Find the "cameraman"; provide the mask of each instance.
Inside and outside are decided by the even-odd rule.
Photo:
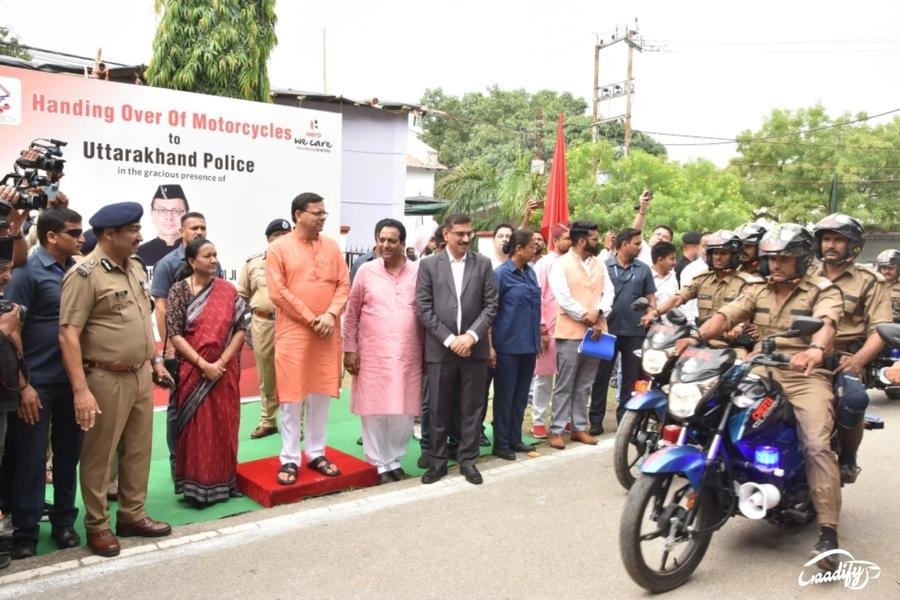
[[[16,411],[19,405],[19,389],[24,379],[19,370],[20,356],[17,347],[20,324],[20,306],[6,302],[4,308],[12,308],[5,312],[0,312],[0,463],[2,463],[4,451],[8,417],[9,413]],[[11,263],[14,241],[8,238],[0,238],[0,294],[11,277]],[[11,533],[6,527],[0,527],[0,569],[7,567],[10,563]],[[7,465],[12,461],[6,461]]]
[[[67,208],[43,210],[37,221],[37,232],[40,245],[28,258],[25,265],[16,269],[14,276],[6,291],[8,300],[29,307],[21,335],[25,363],[30,373],[30,380],[22,391],[18,414],[11,418],[9,429],[12,477],[13,560],[35,556],[39,525],[45,500],[45,463],[48,437],[54,450],[52,458],[54,499],[50,514],[53,541],[61,549],[77,547],[81,542],[73,527],[78,511],[75,506],[76,470],[83,436],[75,420],[72,389],[63,366],[58,340],[60,295],[63,276],[75,263],[73,256],[79,255],[84,240],[81,215]]]
[[[12,266],[17,267],[23,265],[27,257],[29,243],[25,239],[24,235],[32,224],[29,214],[32,208],[28,207],[17,207],[21,199],[20,190],[15,186],[0,185],[0,211],[8,206],[7,215],[0,215],[6,219],[0,221],[0,236],[12,236],[14,243]],[[41,166],[51,166],[45,172],[46,185],[30,187],[24,190],[27,194],[44,194],[47,198],[47,208],[68,208],[69,199],[59,188],[59,182],[64,175],[62,159],[52,159],[48,164],[42,153],[32,147],[21,151],[20,157],[16,162],[17,166],[27,169],[37,169]],[[62,156],[57,147],[57,156]],[[4,224],[9,229],[4,229]]]

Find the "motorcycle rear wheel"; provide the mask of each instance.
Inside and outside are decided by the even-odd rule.
[[[683,519],[687,512],[691,489],[687,480],[673,473],[660,476],[644,475],[637,480],[631,490],[620,522],[619,542],[622,559],[628,573],[637,584],[653,593],[666,592],[683,585],[690,577],[701,561],[709,545],[712,535],[711,531],[690,536],[684,531],[683,522],[680,527],[672,522],[678,519]],[[715,500],[711,492],[705,491],[699,501],[699,511],[694,518],[694,529],[706,530],[714,525],[717,511],[714,505]],[[650,548],[644,548],[654,543],[663,542],[661,556],[650,556]],[[668,548],[666,543],[670,534],[674,543],[673,547]],[[683,549],[679,557],[674,557],[672,550]],[[642,526],[650,524],[649,530],[642,530]]]
[[[626,411],[618,428],[614,443],[613,464],[616,477],[621,486],[627,490],[631,488],[640,472],[640,465],[647,456],[657,449],[658,441],[661,435],[661,424],[657,421],[656,414],[652,411]]]

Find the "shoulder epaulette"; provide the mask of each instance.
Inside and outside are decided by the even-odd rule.
[[[147,267],[143,260],[136,254],[134,254],[129,257],[133,260],[134,260],[139,263],[145,274],[149,277],[149,272]]]
[[[827,278],[818,276],[813,276],[810,282],[821,290],[825,290],[832,286],[833,286],[833,282]]]
[[[736,271],[736,275],[746,283],[765,283],[765,280],[760,276],[742,271]]]
[[[93,269],[97,266],[98,262],[96,259],[85,259],[76,267],[76,271],[81,275],[86,277],[91,273]]]
[[[871,266],[870,265],[855,263],[854,267],[855,266],[858,270],[863,271],[867,274],[874,276],[876,281],[882,282],[886,281],[883,275]]]
[[[249,262],[255,259],[259,258],[263,258],[267,255],[265,251],[259,253],[252,255],[247,258],[245,262]]]

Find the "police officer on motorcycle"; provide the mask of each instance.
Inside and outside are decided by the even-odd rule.
[[[900,250],[893,249],[889,249],[880,253],[875,260],[875,266],[879,273],[884,277],[891,303],[893,315],[893,319],[895,323],[900,323],[900,276]]]
[[[860,470],[856,461],[857,451],[863,436],[865,410],[868,405],[868,398],[863,380],[866,367],[883,349],[884,343],[874,326],[892,321],[883,277],[869,267],[854,262],[864,246],[863,227],[857,219],[843,214],[832,214],[819,221],[813,228],[816,256],[823,264],[813,272],[829,279],[842,290],[844,301],[844,317],[838,325],[834,343],[835,356],[830,357],[835,374],[834,386],[837,396],[837,420],[839,427],[841,479],[845,483],[854,483]]]
[[[764,225],[755,222],[751,222],[740,226],[735,232],[743,243],[742,253],[740,258],[741,268],[744,272],[760,275],[759,266],[759,244],[767,229]]]
[[[835,416],[832,373],[822,367],[843,313],[842,293],[829,279],[809,274],[814,252],[814,239],[808,231],[799,225],[789,223],[775,226],[762,238],[759,246],[761,259],[767,264],[768,278],[765,283],[748,285],[737,299],[721,308],[699,328],[697,337],[701,340],[716,339],[738,323],[749,321],[757,327],[761,338],[789,330],[794,316],[803,315],[821,319],[824,325],[809,338],[775,338],[776,350],[790,357],[790,369],[772,369],[772,377],[781,384],[794,411],[813,504],[818,514],[821,534],[810,556],[815,556],[838,547],[837,531],[841,498],[838,459],[830,447]],[[832,570],[838,565],[833,555],[819,562],[820,568]],[[761,347],[758,341],[754,350],[759,351]],[[679,350],[688,344],[679,344]]]
[[[739,269],[744,244],[735,232],[727,230],[719,230],[709,236],[706,245],[706,262],[710,270],[694,278],[690,284],[681,288],[675,295],[662,303],[658,308],[658,313],[649,312],[640,320],[646,328],[655,317],[696,298],[698,306],[699,322],[703,323],[721,307],[736,299],[747,284],[759,284],[765,282],[762,278],[745,272]],[[726,346],[718,341],[713,345]],[[737,331],[732,338],[742,331]]]

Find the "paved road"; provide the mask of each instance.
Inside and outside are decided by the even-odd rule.
[[[155,599],[160,598],[492,598],[625,598],[647,596],[629,580],[621,564],[617,543],[618,523],[626,495],[617,485],[610,465],[611,438],[607,435],[599,447],[571,446],[565,451],[543,450],[544,456],[510,463],[496,460],[484,462],[485,485],[471,486],[455,473],[435,486],[422,486],[416,481],[325,497],[208,524],[179,528],[166,549],[127,540],[128,552],[140,552],[110,560],[93,560],[84,549],[58,553],[38,564],[61,571],[16,582],[9,579],[31,576],[16,564],[16,571],[0,579],[0,598],[19,597]],[[668,596],[676,598],[756,598],[835,597],[900,598],[900,556],[896,549],[900,534],[900,481],[895,440],[900,430],[900,405],[879,397],[870,409],[886,417],[886,430],[869,433],[862,448],[863,473],[858,483],[845,489],[841,542],[858,559],[870,560],[882,567],[881,577],[855,593],[835,584],[800,588],[797,580],[817,533],[814,527],[788,532],[767,524],[733,518],[714,538],[705,559],[687,585]]]

